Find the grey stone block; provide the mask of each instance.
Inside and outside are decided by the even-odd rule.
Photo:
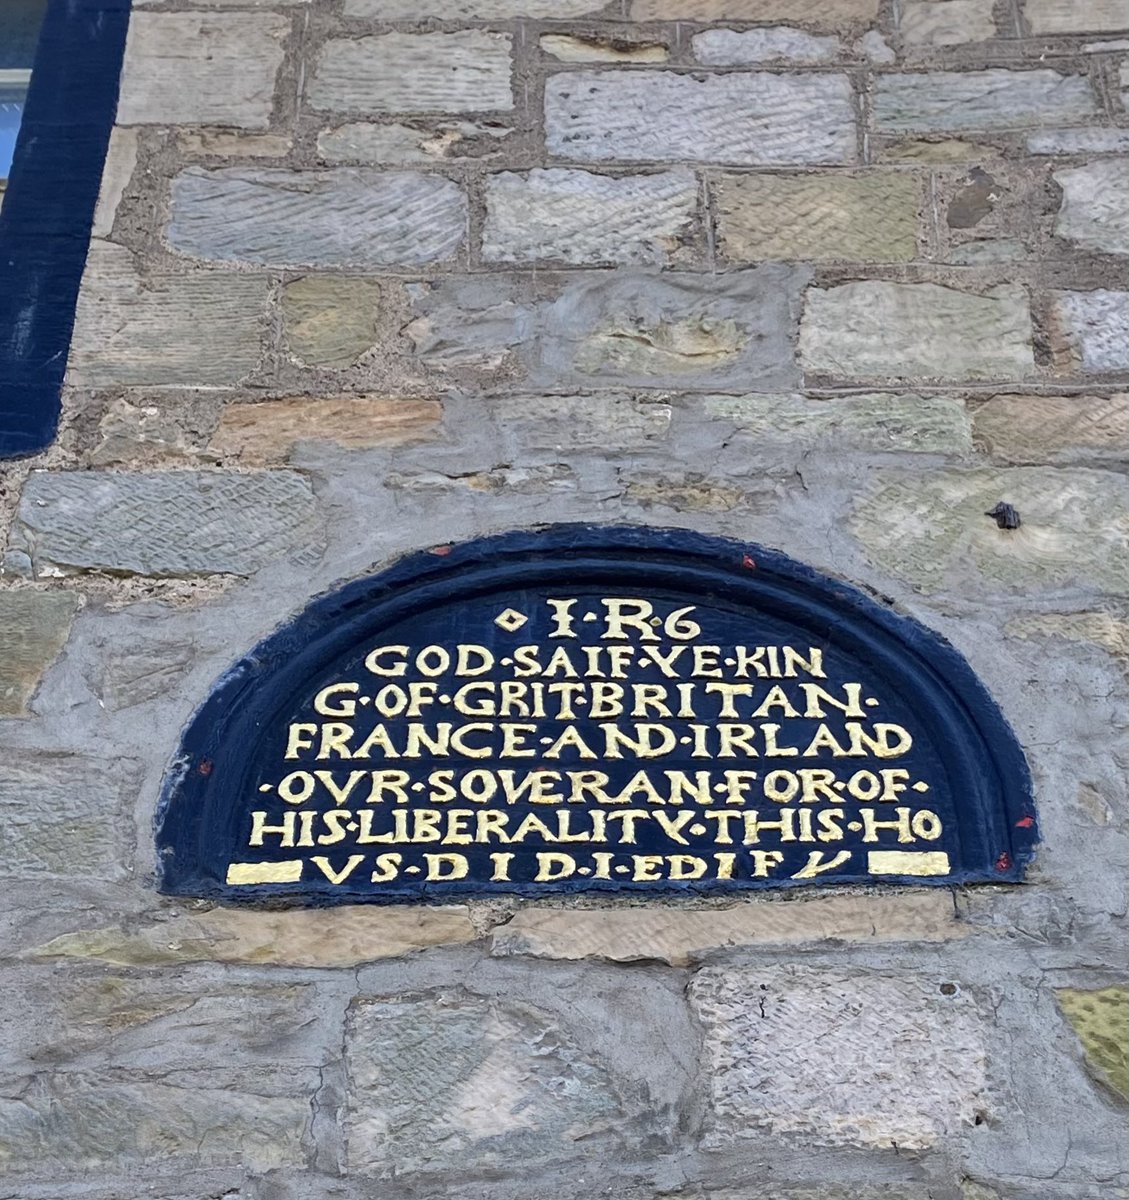
[[[211,170],[191,168],[174,179],[167,240],[174,251],[204,260],[282,265],[349,266],[419,265],[451,258],[463,243],[466,224],[466,200],[458,185],[440,176],[359,168],[341,168],[319,171],[243,168]]]
[[[987,1084],[985,1032],[975,1002],[956,987],[952,995],[942,994],[937,983],[915,973],[857,974],[786,967],[747,968],[706,968],[697,974],[690,989],[694,1007],[705,1028],[712,1111],[711,1143],[724,1144],[765,1132],[800,1135],[815,1144],[921,1149],[953,1134],[990,1109]]]
[[[1063,190],[1062,204],[1055,226],[1056,235],[1087,249],[1129,256],[1129,159],[1116,159],[1090,163],[1075,168],[1055,171],[1052,177]]]
[[[1053,330],[1062,345],[1061,366],[1068,370],[1099,373],[1129,370],[1129,292],[1104,289],[1090,291],[1065,291],[1054,294],[1052,305]]]
[[[466,30],[453,33],[387,33],[372,37],[331,39],[320,50],[307,91],[307,101],[312,108],[323,111],[374,112],[465,112],[507,110],[513,107],[511,84],[511,40],[508,35],[478,30]]]
[[[1020,379],[1034,373],[1032,333],[1027,292],[1016,286],[1000,286],[981,296],[931,284],[904,284],[881,281],[862,281],[825,289],[813,289],[807,292],[800,336],[800,360],[806,372],[846,379]]]
[[[0,716],[23,715],[38,684],[65,644],[81,598],[73,592],[26,590],[0,592]]]
[[[260,130],[269,126],[276,76],[283,59],[283,41],[291,28],[287,17],[276,13],[136,13],[130,21],[117,116],[119,124],[213,124]]]
[[[811,63],[832,61],[840,54],[840,42],[834,37],[813,35],[802,30],[783,26],[740,31],[721,29],[706,30],[693,36],[691,42],[693,55],[699,63],[716,66],[750,65],[764,62],[783,61]]]
[[[588,161],[685,161],[759,165],[850,163],[856,158],[855,119],[849,80],[842,74],[775,74],[762,72],[693,76],[663,71],[616,70],[603,72],[581,71],[550,76],[545,94],[546,145],[551,154],[561,158]]]
[[[221,471],[156,472],[83,472],[33,473],[24,486],[12,542],[28,548],[40,573],[64,574],[90,570],[169,576],[186,576],[218,573],[249,574],[287,554],[320,542],[313,492],[304,476],[290,471],[240,473]]]
[[[266,321],[269,282],[264,277],[203,269],[186,275],[167,272],[141,273],[128,250],[106,243],[94,243],[88,256],[68,362],[68,383],[79,386],[150,385],[234,385],[253,372],[259,363]]]
[[[132,846],[130,814],[140,785],[141,763],[115,754],[99,757],[80,754],[8,750],[0,763],[0,805],[5,833],[0,875],[16,879],[50,876],[64,878],[85,877],[110,881],[126,875],[125,860]]]
[[[880,132],[910,132],[1017,129],[1094,118],[1099,112],[1088,79],[1044,69],[1017,71],[994,68],[974,71],[884,74],[877,78],[873,103],[875,126]]]
[[[506,172],[489,176],[486,186],[486,214],[482,252],[485,260],[504,262],[554,260],[570,263],[666,263],[694,220],[698,205],[698,182],[692,171],[680,170],[651,175],[603,176],[581,170],[551,169],[520,173]]]

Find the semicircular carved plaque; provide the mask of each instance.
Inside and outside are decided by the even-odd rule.
[[[490,893],[538,894],[579,890],[722,893],[752,888],[830,884],[1014,882],[1021,879],[1037,839],[1029,773],[1015,735],[964,660],[940,636],[773,550],[672,530],[559,526],[425,551],[321,598],[232,667],[193,719],[165,784],[158,820],[159,886],[167,893],[228,899],[391,902]]]

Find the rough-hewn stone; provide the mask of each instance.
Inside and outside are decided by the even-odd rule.
[[[309,106],[322,111],[381,112],[465,112],[512,109],[510,36],[475,29],[458,32],[417,34],[396,32],[358,39],[331,39],[320,50],[307,91]]]
[[[1129,0],[1025,0],[1024,17],[1031,32],[1036,35],[1093,32],[1129,31]]]
[[[25,590],[0,592],[0,716],[20,716],[27,713],[29,703],[42,678],[64,647],[81,598],[71,591]]]
[[[742,165],[853,163],[857,154],[850,82],[840,74],[780,75],[762,72],[710,75],[699,78],[665,72],[613,70],[605,72],[574,72],[550,76],[545,92],[546,142],[549,152],[561,158],[589,161],[712,161]]]
[[[119,1082],[96,1069],[87,1074],[37,1075],[17,1094],[0,1099],[0,1152],[7,1168],[41,1170],[46,1163],[59,1164],[60,1174],[84,1173],[97,1168],[136,1168],[179,1158],[204,1165],[231,1164],[258,1171],[305,1162],[302,1140],[311,1117],[308,1096],[262,1096],[251,1091],[241,1094],[226,1090],[206,1090],[153,1081]]]
[[[171,215],[166,237],[174,251],[204,260],[302,266],[368,266],[425,264],[452,257],[463,243],[466,221],[466,199],[458,185],[439,176],[344,167],[321,171],[234,167],[211,170],[190,167],[173,180]]]
[[[1052,306],[1052,342],[1057,368],[1067,372],[1076,371],[1102,373],[1129,369],[1129,292],[1104,289],[1089,291],[1067,291],[1054,294]]]
[[[981,41],[994,37],[996,32],[993,16],[993,0],[910,0],[902,7],[898,29],[903,40],[911,46],[920,47],[956,45]]]
[[[973,422],[975,438],[995,459],[1012,464],[1054,463],[1098,459],[1129,461],[1129,394],[1122,393],[1111,397],[1064,396],[996,396],[975,410]]]
[[[286,156],[293,147],[293,139],[285,134],[250,134],[221,129],[204,129],[181,133],[179,143],[182,150],[189,157],[258,158],[280,158]]]
[[[66,753],[8,750],[0,763],[0,803],[5,833],[0,875],[10,878],[71,877],[111,880],[125,876],[132,841],[130,813],[140,785],[141,763],[117,754],[101,757]]]
[[[1076,168],[1054,171],[1053,179],[1063,190],[1063,200],[1055,226],[1057,235],[1085,248],[1129,256],[1129,158],[1090,163]]]
[[[527,1002],[480,998],[449,987],[440,995],[406,996],[354,1005],[345,1051],[354,1093],[346,1124],[349,1170],[370,1171],[383,1177],[461,1170],[472,1159],[478,1170],[494,1170],[520,1160],[543,1165],[585,1160],[618,1144],[627,1123],[636,1137],[651,1135],[653,1145],[662,1145],[656,1134],[670,1116],[650,1109],[643,1089],[626,1090],[596,1048],[583,1044],[567,1020]]]
[[[173,576],[219,573],[250,574],[285,555],[309,548],[319,540],[312,489],[305,477],[290,471],[239,473],[223,471],[172,471],[163,473],[77,471],[32,474],[23,489],[12,543],[26,547],[41,574],[63,574],[89,570]]]
[[[902,284],[879,281],[863,281],[807,292],[800,334],[800,359],[805,371],[840,378],[1018,379],[1031,375],[1034,369],[1031,325],[1027,295],[1021,287],[1001,285],[982,296],[932,284]]]
[[[1090,643],[1098,646],[1112,655],[1129,663],[1129,619],[1109,612],[1092,612],[1054,613],[1023,617],[1009,623],[1007,635],[1025,639],[1059,637],[1073,642]]]
[[[138,155],[138,132],[136,128],[116,127],[112,132],[106,154],[99,194],[90,235],[95,238],[108,238],[111,234],[118,206],[136,168]]]
[[[774,264],[712,276],[669,272],[659,276],[623,271],[611,277],[592,275],[568,286],[540,317],[541,334],[533,350],[532,380],[543,386],[571,383],[663,387],[687,390],[746,389],[751,378],[766,390],[790,387],[797,379],[791,353],[800,289],[808,274],[804,269]]]
[[[520,173],[507,172],[489,176],[486,186],[486,213],[482,249],[484,260],[510,262],[544,259],[575,263],[666,263],[697,215],[698,183],[692,172],[681,170],[649,175],[603,176],[580,170],[550,169]]]
[[[392,20],[406,19],[415,20],[425,16],[432,16],[451,21],[472,20],[504,20],[524,17],[560,20],[597,13],[606,6],[603,0],[345,0],[344,12],[346,16]]]
[[[1046,130],[1028,135],[1026,144],[1028,153],[1044,155],[1103,153],[1124,153],[1129,151],[1129,130],[1110,127],[1091,127],[1089,128]]]
[[[578,37],[562,34],[543,34],[539,40],[541,50],[557,60],[567,62],[615,62],[662,63],[669,59],[669,49],[663,44],[645,41],[631,42],[619,38],[609,39],[590,37]]]
[[[973,1000],[956,987],[948,996],[929,975],[817,971],[787,966],[758,969],[706,968],[696,975],[691,987],[692,1002],[706,1030],[706,1058],[711,1070],[712,1142],[730,1142],[767,1130],[775,1134],[798,1134],[815,1143],[920,1149],[952,1134],[989,1108],[984,1031]],[[812,1070],[812,1046],[833,1069]]]
[[[129,967],[169,966],[187,962],[208,961],[306,967],[351,967],[361,963],[399,956],[428,947],[470,942],[478,936],[464,907],[407,908],[355,908],[269,912],[245,911],[218,908],[205,912],[169,914],[159,922],[87,929],[57,937],[29,952],[35,958],[87,959]]]
[[[1125,1100],[1129,1101],[1129,989],[1125,985],[1098,989],[1057,989],[1056,994],[1058,1005],[1078,1036],[1084,1050],[1086,1064],[1095,1076]]]
[[[1120,474],[1093,470],[1020,467],[910,474],[896,471],[881,472],[855,512],[851,527],[874,563],[925,592],[957,591],[965,597],[987,593],[1029,597],[1097,591],[1129,596],[1129,550],[1124,533],[1124,514],[1129,508],[1129,483]],[[1002,500],[1017,507],[1023,524],[1015,530],[1000,529],[986,513]]]
[[[491,949],[494,954],[573,959],[599,957],[627,963],[653,959],[684,967],[716,952],[739,946],[837,941],[932,941],[963,936],[968,930],[956,920],[950,896],[939,891],[908,897],[851,896],[807,897],[800,901],[695,910],[656,908],[576,910],[523,909],[492,934]]]
[[[699,63],[716,66],[741,66],[774,61],[811,62],[833,61],[841,51],[837,37],[816,36],[801,30],[783,26],[738,31],[723,29],[712,29],[696,34],[691,40],[692,53]]]
[[[612,449],[640,446],[668,434],[671,418],[671,406],[658,400],[614,393],[597,396],[523,396],[501,397],[492,402],[491,408],[495,421],[525,444],[547,448],[565,445]]]
[[[139,271],[132,255],[125,249],[105,243],[93,243],[87,262],[68,362],[68,383],[81,386],[180,384],[199,386],[235,384],[253,372],[260,361],[269,288],[267,278],[209,270],[181,274]]]
[[[512,128],[488,121],[450,120],[435,122],[423,128],[399,123],[379,124],[368,122],[352,122],[318,134],[318,156],[328,162],[351,162],[385,164],[417,164],[468,158],[490,158],[501,152],[506,138],[514,132]]]
[[[1017,71],[994,68],[974,71],[883,74],[876,79],[873,107],[876,129],[885,132],[907,132],[1016,129],[1095,117],[1098,109],[1088,81],[1084,76],[1068,75],[1045,69]]]
[[[376,341],[376,327],[380,309],[381,290],[379,284],[369,279],[311,275],[288,283],[282,290],[281,304],[287,348],[300,360],[311,365],[342,368],[352,365]]]
[[[961,454],[972,448],[972,424],[963,404],[952,397],[896,394],[864,394],[817,400],[797,395],[754,395],[705,397],[704,408],[708,415],[733,422],[740,431],[758,444],[813,448],[820,447],[883,452]]]
[[[110,402],[98,426],[99,439],[90,453],[90,465],[97,466],[125,464],[154,463],[169,457],[182,460],[196,458],[207,436],[215,426],[221,401],[214,393],[200,392],[187,395],[175,391],[172,396],[155,395],[152,403],[145,403],[140,396],[117,397]]]
[[[423,440],[436,431],[441,417],[441,405],[436,401],[346,395],[326,398],[306,397],[227,406],[209,446],[218,456],[251,466],[283,462],[299,441],[329,441],[348,448],[406,445]]]
[[[920,199],[918,182],[909,174],[895,171],[875,171],[847,177],[840,173],[815,175],[736,175],[723,178],[717,185],[718,222],[723,251],[728,259],[739,262],[773,260],[858,261],[876,262],[907,261],[915,257],[917,215]]]
[[[276,75],[283,59],[283,42],[291,26],[284,16],[273,13],[138,13],[130,21],[117,114],[119,124],[214,124],[261,130],[269,125]]]
[[[636,21],[664,20],[711,21],[725,20],[770,23],[794,23],[810,27],[835,29],[842,25],[870,23],[878,16],[878,0],[673,0],[629,0],[628,15]]]

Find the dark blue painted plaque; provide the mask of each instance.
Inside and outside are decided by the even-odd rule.
[[[540,894],[578,890],[715,893],[765,887],[889,883],[1019,882],[1037,839],[1029,773],[1015,736],[964,660],[938,635],[772,550],[670,530],[565,526],[432,549],[320,599],[233,667],[194,717],[167,778],[158,819],[160,887],[169,894],[313,903],[429,899],[472,893]]]

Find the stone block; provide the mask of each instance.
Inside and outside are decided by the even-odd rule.
[[[370,1172],[381,1177],[461,1176],[468,1162],[496,1177],[526,1171],[529,1162],[545,1167],[590,1163],[627,1145],[646,1145],[658,1152],[669,1143],[673,1113],[638,1080],[625,1078],[615,1062],[608,1059],[602,1030],[594,1035],[582,1012],[574,1015],[525,999],[531,989],[523,986],[508,997],[475,995],[450,985],[437,992],[358,1002],[353,1005],[346,1040],[346,1066],[354,1089],[346,1122],[349,1172]]]
[[[149,404],[135,396],[130,399],[120,396],[110,401],[98,426],[99,439],[90,453],[89,462],[92,466],[155,464],[169,458],[185,461],[199,457],[200,450],[215,425],[222,401],[214,391],[184,393],[175,391],[170,395],[159,392]]]
[[[453,33],[389,33],[363,38],[328,40],[319,52],[306,93],[307,102],[315,110],[366,113],[401,112],[472,112],[513,108],[511,82],[511,36],[479,30],[466,30]]]
[[[0,765],[0,805],[5,829],[4,852],[0,875],[10,879],[31,879],[44,876],[112,880],[127,876],[124,859],[132,845],[132,810],[140,786],[141,763],[115,754],[99,757],[65,753],[7,750]]]
[[[716,66],[738,66],[777,61],[812,63],[833,61],[840,53],[840,44],[837,38],[829,36],[817,36],[795,28],[781,26],[745,30],[711,29],[694,35],[691,40],[693,57],[701,64]]]
[[[614,450],[641,446],[668,435],[671,419],[671,405],[653,399],[613,393],[596,396],[516,396],[495,398],[489,406],[495,423],[523,445],[552,450],[561,447]]]
[[[318,968],[352,967],[380,959],[397,957],[434,946],[469,943],[477,936],[465,907],[395,908],[349,907],[272,912],[215,908],[205,912],[172,912],[159,921],[85,929],[58,936],[28,952],[33,958],[90,960],[128,967],[162,967],[194,962],[219,962]]]
[[[22,716],[28,714],[28,705],[44,675],[61,652],[68,638],[73,620],[81,599],[73,592],[24,589],[0,592],[0,716]]]
[[[1056,367],[1061,371],[1091,373],[1119,372],[1129,369],[1129,292],[1097,289],[1090,291],[1066,291],[1053,294],[1051,313],[1051,338]]]
[[[1015,71],[999,68],[973,71],[884,74],[876,78],[873,106],[875,126],[879,132],[916,132],[966,130],[1008,130],[1094,119],[1100,114],[1087,78],[1044,69]]]
[[[778,74],[758,72],[692,76],[658,71],[614,70],[602,72],[582,71],[551,75],[545,86],[546,144],[550,155],[581,161],[684,161],[729,163],[737,165],[846,164],[856,160],[855,120],[850,82],[843,74]]]
[[[173,251],[202,260],[276,265],[368,267],[427,264],[451,258],[463,244],[467,217],[466,198],[458,185],[442,176],[346,167],[320,171],[233,167],[220,169],[190,168],[174,178],[167,240]]]
[[[628,11],[630,18],[637,21],[664,21],[679,20],[705,22],[726,21],[769,23],[792,23],[816,29],[835,29],[845,26],[869,24],[878,17],[879,0],[629,0]]]
[[[1129,255],[1129,159],[1115,159],[1089,163],[1079,167],[1053,171],[1053,179],[1063,190],[1062,204],[1055,224],[1055,234],[1086,249],[1121,255]]]
[[[73,386],[157,385],[220,386],[237,384],[256,369],[261,356],[269,289],[266,277],[212,270],[176,274],[166,271],[139,273],[132,255],[123,248],[98,242],[92,244],[79,297],[68,363],[67,382]]]
[[[155,1076],[189,1088],[246,1090],[260,1095],[306,1097],[317,1089],[319,1068],[340,1053],[341,1009],[334,1015],[325,995],[312,985],[286,982],[227,982],[223,976],[178,972],[122,973],[102,971],[64,971],[41,963],[32,970],[7,971],[0,1011],[9,1034],[0,1053],[4,1077],[54,1071],[60,1077],[102,1071],[125,1081]]]
[[[705,1031],[705,1057],[710,1073],[711,1129],[707,1139],[717,1146],[759,1134],[798,1135],[806,1143],[920,1150],[957,1133],[989,1108],[984,1028],[974,1000],[950,983],[951,994],[942,991],[943,981],[922,974],[839,972],[790,967],[767,967],[760,969],[704,968],[691,984],[691,1000]]]
[[[292,471],[257,472],[199,471],[138,472],[74,471],[32,473],[23,488],[12,544],[31,553],[40,575],[63,575],[85,570],[164,576],[186,576],[228,573],[247,576],[287,555],[321,543],[314,496],[307,478]]]
[[[345,0],[344,11],[346,16],[385,20],[415,20],[427,16],[437,17],[450,21],[475,20],[504,20],[524,18],[560,20],[600,13],[606,6],[606,0]]]
[[[713,276],[670,272],[659,275],[622,271],[613,276],[589,275],[568,284],[554,302],[546,304],[538,319],[542,331],[531,351],[531,380],[541,387],[567,384],[661,387],[683,390],[746,389],[751,378],[767,391],[791,386],[798,381],[793,361],[793,340],[801,287],[808,277],[807,269],[772,264]]]
[[[902,7],[898,29],[902,39],[908,46],[921,47],[959,45],[987,40],[997,36],[993,14],[993,0],[910,0]]]
[[[995,458],[1009,464],[1061,463],[1094,460],[1129,461],[1129,394],[1122,393],[1110,397],[997,395],[975,410],[973,425],[976,442]]]
[[[433,371],[471,376],[475,382],[496,372],[516,367],[518,350],[528,346],[535,320],[535,307],[530,281],[507,275],[450,276],[408,286],[414,317],[402,330],[418,357]]]
[[[504,925],[496,928],[491,937],[491,952],[496,955],[521,955],[565,959],[603,958],[618,962],[661,961],[679,967],[694,964],[718,952],[744,946],[858,942],[929,942],[965,936],[967,928],[956,919],[950,895],[939,890],[907,896],[812,896],[780,903],[747,903],[732,907],[703,909],[655,908],[555,910],[542,908],[522,908]]]
[[[486,182],[486,214],[481,255],[485,261],[508,262],[554,260],[573,264],[628,263],[666,264],[694,224],[698,207],[698,182],[693,172],[678,169],[663,173],[614,177],[567,169],[536,169],[525,173],[505,172],[489,176]]]
[[[782,493],[788,485],[780,473],[765,471],[747,484],[730,484],[711,482],[703,472],[664,471],[660,473],[623,471],[620,475],[626,501],[648,510],[658,508],[681,512],[712,513],[763,513],[776,510]]]
[[[904,453],[963,454],[972,449],[972,424],[963,404],[952,397],[896,394],[864,394],[817,400],[797,395],[763,396],[755,395],[705,397],[705,411],[709,416],[732,422],[740,432],[759,445]]]
[[[486,159],[495,156],[505,148],[505,139],[514,133],[513,128],[488,121],[448,120],[435,122],[425,127],[394,123],[351,122],[319,134],[317,144],[319,158],[329,162],[351,162],[385,164],[434,164],[445,160]]]
[[[180,132],[178,141],[181,149],[187,157],[258,158],[282,158],[289,154],[293,147],[293,138],[284,134],[250,134],[221,129],[202,129]]]
[[[156,1081],[122,1082],[95,1070],[89,1074],[37,1075],[14,1095],[0,1098],[0,1154],[7,1169],[42,1170],[45,1163],[59,1164],[60,1173],[77,1174],[104,1168],[133,1169],[174,1160],[209,1166],[231,1164],[255,1171],[305,1163],[303,1140],[310,1122],[310,1097],[305,1095],[278,1097],[218,1090],[202,1090]]]
[[[1035,155],[1066,155],[1098,153],[1129,153],[1129,130],[1110,127],[1089,127],[1091,128],[1045,130],[1030,134],[1027,138],[1027,153]]]
[[[1007,635],[1025,639],[1059,637],[1071,642],[1095,645],[1129,665],[1129,620],[1105,611],[1044,614],[1023,617],[1009,623],[1006,630]],[[1096,823],[1109,824],[1109,817]]]
[[[921,188],[916,178],[904,172],[872,170],[867,174],[848,176],[841,173],[813,175],[739,175],[723,177],[716,185],[719,230],[724,254],[730,261],[745,262],[775,260],[887,262],[912,260],[916,255],[916,231]]]
[[[1124,536],[1124,512],[1129,509],[1129,483],[1121,474],[1097,470],[1018,467],[929,473],[881,472],[855,511],[850,527],[873,563],[925,593],[955,592],[961,595],[1008,595],[1026,598],[1101,593],[1129,596],[1129,549]],[[1003,530],[986,513],[1002,500],[1018,508],[1022,522],[1018,529]]]
[[[805,372],[843,379],[1021,379],[1034,373],[1032,331],[1027,294],[1020,286],[1000,285],[982,296],[932,284],[904,284],[881,281],[862,281],[824,289],[808,290],[800,333],[800,360]]]
[[[1037,35],[1129,31],[1129,0],[1025,0],[1023,15],[1031,33]]]
[[[218,428],[209,445],[214,454],[244,465],[258,466],[285,461],[299,441],[328,441],[349,449],[409,445],[426,439],[437,431],[443,410],[439,401],[343,395],[329,398],[301,397],[257,403],[229,404],[223,411]]]
[[[287,348],[301,361],[309,365],[342,368],[353,365],[376,341],[381,292],[380,285],[370,279],[333,276],[307,276],[283,285],[281,304]]]
[[[1123,1099],[1129,1101],[1129,987],[1113,986],[1101,989],[1057,989],[1056,996],[1058,1006],[1078,1036],[1084,1052],[1086,1065],[1093,1075]]]
[[[223,125],[249,129],[267,129],[271,116],[276,75],[283,60],[283,42],[290,32],[290,20],[278,13],[161,13],[137,12],[130,21],[116,120],[120,125]]]
[[[111,234],[118,206],[136,168],[138,153],[138,129],[118,126],[112,130],[106,153],[98,199],[90,235],[95,238],[108,238]]]
[[[564,34],[543,34],[538,41],[542,51],[559,61],[574,62],[663,63],[669,60],[669,50],[664,44],[644,41],[632,42],[619,38],[577,37]]]

